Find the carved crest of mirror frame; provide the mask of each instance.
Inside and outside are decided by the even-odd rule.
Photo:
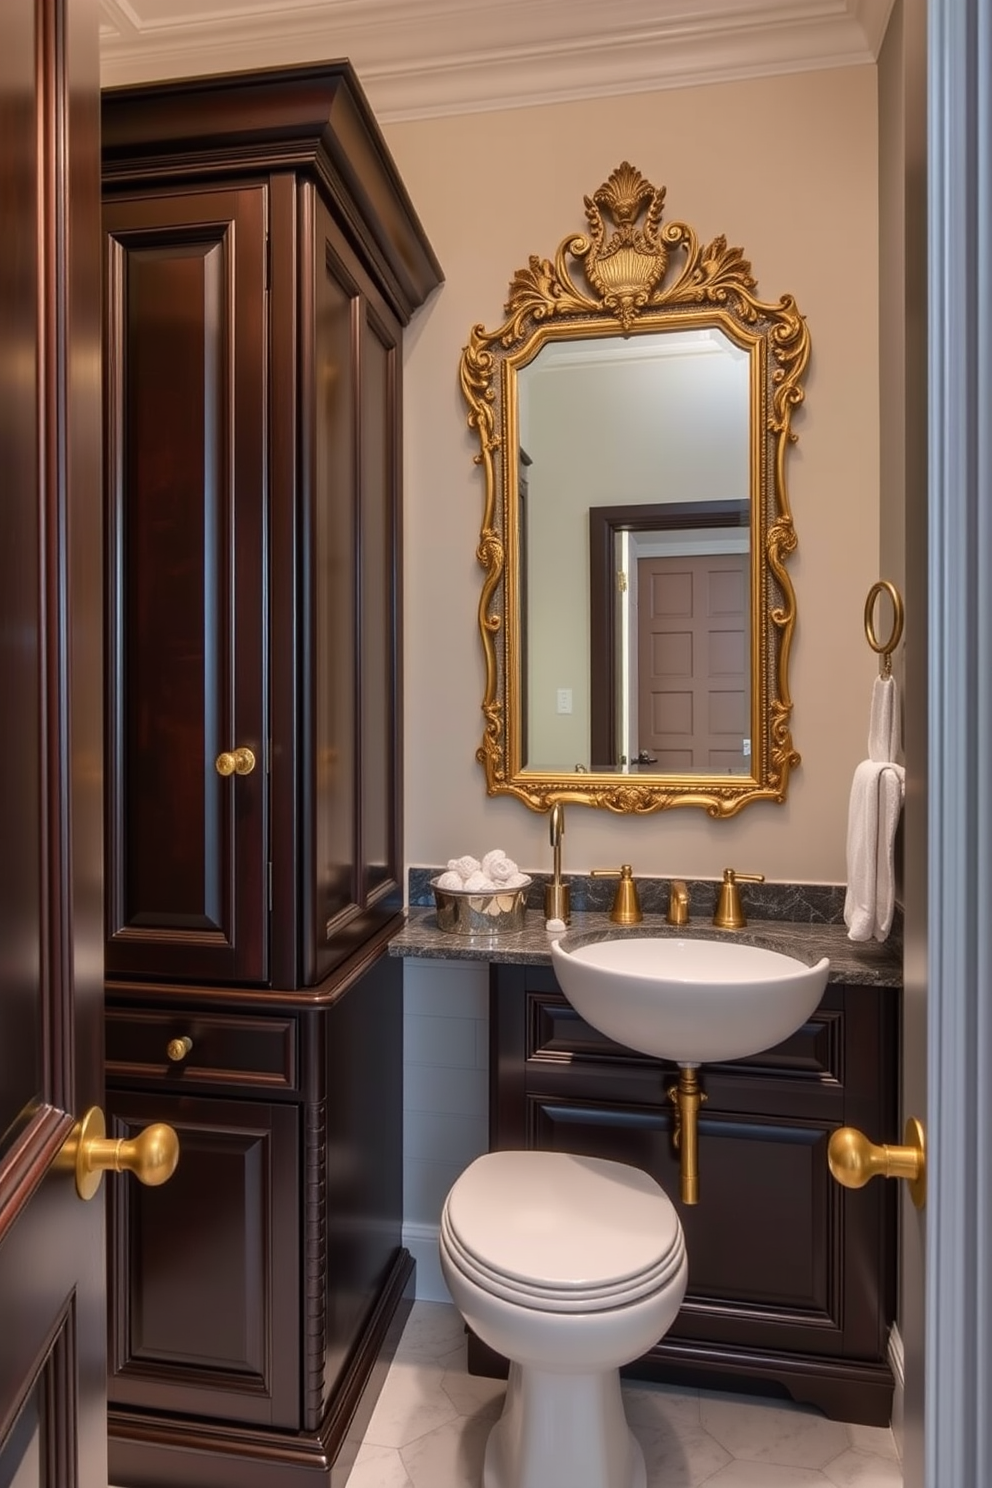
[[[800,762],[791,737],[790,655],[797,601],[785,563],[797,544],[786,484],[787,451],[795,439],[792,414],[801,403],[810,346],[807,325],[790,294],[773,303],[759,300],[750,264],[722,235],[702,247],[690,225],[661,222],[666,188],[656,188],[626,161],[584,202],[589,234],[572,234],[561,241],[554,262],[534,256],[512,278],[503,323],[493,331],[476,324],[460,363],[460,382],[481,447],[475,458],[484,473],[485,501],[477,558],[484,571],[478,618],[485,658],[484,735],[476,757],[484,767],[488,794],[510,793],[538,812],[559,800],[641,815],[682,805],[700,806],[713,818],[731,817],[752,801],[784,802],[791,770]],[[523,760],[520,543],[517,529],[518,433],[517,374],[550,340],[627,335],[685,328],[717,328],[750,355],[751,576],[751,773],[747,776],[528,771]],[[583,288],[572,266],[582,270]]]

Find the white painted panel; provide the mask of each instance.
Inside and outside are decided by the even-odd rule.
[[[447,1068],[476,1068],[476,1020],[462,1017],[435,1017],[408,1015],[404,1021],[404,1060],[407,1065],[416,1064]]]
[[[438,1224],[444,1201],[449,1191],[464,1170],[463,1164],[434,1162],[411,1158],[404,1163],[404,1218],[410,1222]]]
[[[463,1168],[477,1156],[488,1150],[488,1119],[484,1116],[472,1117],[427,1111],[407,1110],[404,1119],[404,1156],[410,1159],[425,1159],[451,1163]]]
[[[404,963],[404,1006],[407,1015],[474,1017],[484,1019],[488,1018],[488,1001],[489,969],[487,963],[407,959]]]
[[[409,1111],[447,1112],[453,1115],[483,1117],[488,1109],[488,1082],[482,1071],[455,1069],[440,1071],[434,1066],[410,1065],[404,1070],[404,1110]]]

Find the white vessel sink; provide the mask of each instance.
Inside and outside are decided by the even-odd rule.
[[[803,1025],[820,1001],[830,965],[825,957],[813,965],[790,954],[734,940],[720,940],[632,930],[604,937],[598,932],[572,933],[551,944],[552,962],[563,994],[589,1024],[626,1047],[679,1063],[694,1064],[738,1059],[771,1048]]]

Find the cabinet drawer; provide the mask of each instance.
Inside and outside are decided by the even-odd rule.
[[[155,1011],[109,1008],[106,1014],[106,1073],[109,1080],[134,1079],[175,1082],[184,1086],[234,1084],[289,1091],[296,1088],[298,1067],[295,1019],[175,1010]],[[189,1040],[185,1054],[178,1046]]]

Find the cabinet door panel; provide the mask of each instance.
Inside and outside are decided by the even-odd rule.
[[[699,1116],[700,1204],[686,1207],[679,1200],[679,1155],[672,1142],[668,1112],[649,1108],[619,1107],[530,1099],[530,1145],[628,1162],[650,1173],[673,1199],[684,1231],[690,1260],[687,1299],[670,1336],[708,1339],[719,1343],[838,1354],[845,1343],[838,1262],[844,1243],[842,1192],[830,1178],[825,1158],[830,1129],[789,1121],[742,1119],[724,1112]]]
[[[399,328],[326,207],[305,193],[305,212],[313,212],[313,273],[303,322],[312,325],[312,337],[304,337],[303,385],[314,389],[302,412],[306,501],[303,565],[308,635],[301,649],[308,674],[300,746],[302,765],[302,981],[309,986],[323,979],[402,905],[399,777],[400,755],[399,517],[400,464],[395,430],[399,428]]]
[[[121,200],[107,205],[109,583],[108,972],[112,975],[263,981],[267,970],[268,892],[264,596],[265,374],[264,191],[254,189]],[[223,777],[215,766],[218,754],[248,746],[257,760],[253,773]]]
[[[299,1325],[298,1112],[292,1105],[114,1093],[109,1096],[112,1135],[130,1138],[152,1120],[166,1120],[178,1130],[181,1162],[168,1185],[149,1189],[129,1181],[114,1185],[111,1200],[111,1368],[109,1392],[111,1403],[293,1428],[299,1425]]]

